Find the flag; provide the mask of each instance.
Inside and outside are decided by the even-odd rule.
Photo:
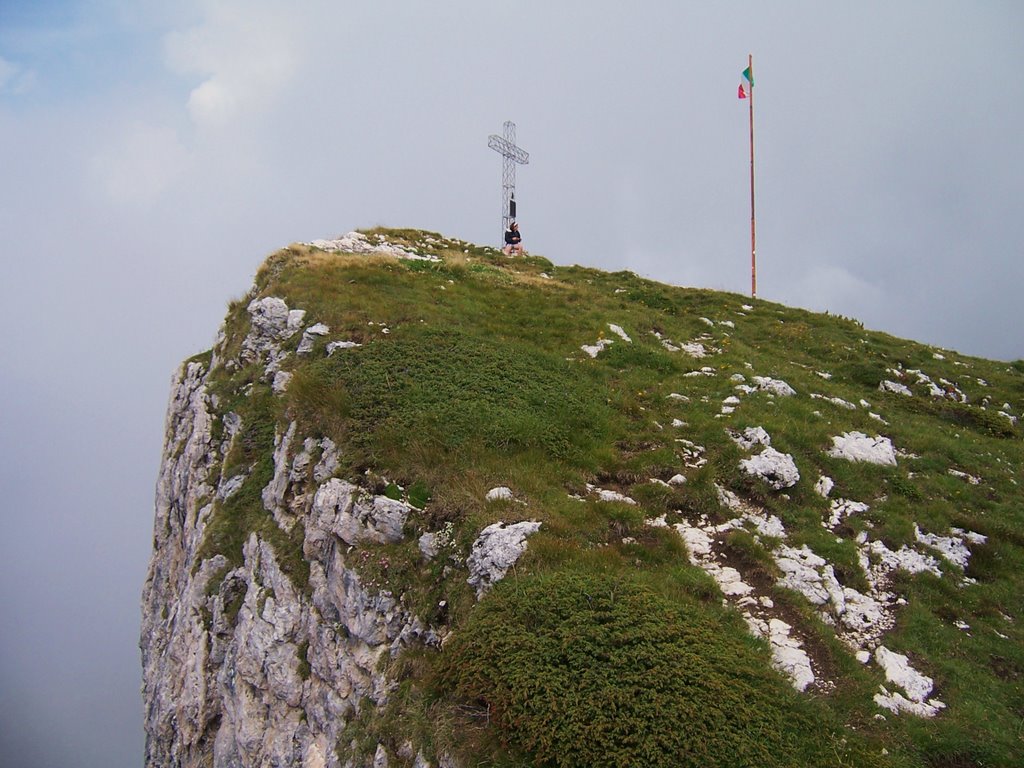
[[[742,73],[742,77],[749,83],[748,88],[745,88],[742,79],[738,89],[738,99],[746,99],[753,87],[752,72],[752,67],[748,66]]]

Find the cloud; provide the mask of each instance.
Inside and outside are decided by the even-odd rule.
[[[36,78],[34,71],[26,70],[0,56],[0,93],[9,93],[19,95],[28,92],[35,86]]]
[[[190,92],[187,105],[191,120],[201,128],[222,128],[231,125],[236,119],[266,109],[290,82],[298,67],[298,52],[301,48],[301,28],[294,12],[280,3],[228,1],[229,2],[205,2],[203,21],[189,29],[168,34],[164,39],[165,56],[169,69],[180,74],[201,76],[204,80]]]
[[[16,66],[2,57],[0,57],[0,89],[4,89],[13,78],[19,69]]]
[[[156,200],[188,167],[191,156],[171,128],[135,121],[128,125],[116,139],[94,155],[90,164],[91,180],[109,201],[120,206],[147,206]]]

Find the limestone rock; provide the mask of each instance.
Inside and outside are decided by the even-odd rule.
[[[513,493],[508,487],[502,486],[501,486],[490,489],[487,493],[485,497],[487,501],[499,501],[497,500],[509,501],[513,500]]]
[[[297,423],[292,421],[284,434],[275,434],[274,463],[274,474],[270,482],[262,491],[262,498],[265,509],[274,515],[275,520],[282,529],[288,531],[294,525],[295,519],[285,510],[285,496],[289,482],[289,473],[288,458],[290,446],[295,434]]]
[[[892,466],[897,466],[895,449],[890,439],[882,436],[870,437],[860,432],[855,431],[832,437],[833,446],[828,452],[829,456],[845,459],[854,462],[862,462]]]
[[[274,375],[272,386],[272,391],[276,394],[283,394],[287,389],[288,385],[293,377],[292,373],[278,370]]]
[[[421,255],[403,247],[386,241],[383,236],[377,234],[375,242],[362,233],[353,231],[332,240],[318,239],[306,244],[325,251],[336,251],[363,254],[380,254],[405,259],[432,261],[439,261],[438,257],[427,254]]]
[[[944,536],[922,533],[915,523],[915,540],[939,551],[944,559],[963,570],[967,567],[971,554],[970,550],[965,542],[969,541],[976,544],[982,544],[987,541],[987,537],[973,532],[967,532],[958,528],[951,529],[952,536]]]
[[[845,601],[843,589],[836,578],[832,566],[805,545],[798,549],[783,544],[776,552],[775,561],[784,574],[778,584],[797,591],[804,595],[812,604],[821,606],[831,603],[836,613],[843,613]]]
[[[690,561],[695,565],[701,565],[701,560],[712,553],[712,541],[709,535],[702,529],[685,522],[676,524],[675,528],[686,545]]]
[[[885,392],[889,392],[906,396],[912,396],[911,390],[903,384],[889,380],[880,381],[879,390]]]
[[[428,532],[420,536],[418,540],[418,547],[425,560],[432,560],[438,555],[440,548],[437,539],[437,534]]]
[[[242,345],[242,361],[247,362],[261,362],[265,360],[273,363],[280,359],[280,344],[294,335],[300,328],[305,314],[305,310],[290,310],[284,300],[276,297],[266,297],[252,300],[247,308],[250,318],[251,328]]]
[[[771,439],[767,432],[761,427],[748,427],[739,432],[731,431],[730,436],[733,441],[742,448],[746,450],[751,450],[757,446],[771,447]]]
[[[526,539],[541,527],[541,522],[523,521],[506,526],[501,522],[490,525],[483,529],[473,544],[467,563],[470,573],[467,582],[476,589],[478,599],[482,597],[494,584],[501,580],[524,552],[527,544]]]
[[[795,390],[786,382],[778,379],[774,379],[770,377],[753,376],[752,380],[758,389],[778,396],[792,396],[796,394]]]
[[[843,519],[855,514],[862,514],[870,509],[866,503],[838,498],[830,500],[830,516],[828,521],[824,521],[823,525],[830,529],[835,529]]]
[[[324,437],[318,442],[321,449],[321,456],[313,471],[313,478],[315,483],[321,484],[336,472],[340,463],[336,444],[329,438]]]
[[[810,659],[799,640],[791,636],[791,625],[779,619],[771,619],[768,623],[768,639],[771,645],[773,665],[789,677],[795,689],[802,692],[810,685],[816,681]]]
[[[767,447],[759,454],[748,459],[741,460],[740,468],[748,474],[759,477],[769,484],[772,488],[779,490],[793,486],[799,481],[800,475],[791,455],[782,453],[771,447]]]
[[[245,540],[239,565],[220,554],[204,559],[200,556],[206,526],[215,504],[229,499],[242,488],[252,470],[244,468],[224,477],[224,459],[241,430],[241,420],[233,413],[224,414],[220,440],[213,437],[217,418],[206,385],[207,368],[194,362],[182,367],[174,379],[167,417],[162,461],[157,486],[153,553],[143,593],[142,649],[147,766],[293,765],[308,768],[341,768],[334,748],[358,706],[383,706],[391,688],[380,660],[411,644],[436,644],[439,639],[388,592],[366,584],[344,559],[353,542],[400,540],[409,508],[400,502],[363,493],[332,476],[338,465],[337,447],[327,438],[300,440],[294,422],[275,437],[273,475],[261,499],[281,525],[304,517],[303,551],[309,563],[308,593],[285,573],[272,546],[253,533]],[[289,321],[276,302],[264,302],[254,309],[258,326],[289,332]],[[321,484],[318,505],[306,491],[310,482]]]
[[[933,687],[932,679],[918,672],[911,667],[907,656],[890,651],[884,646],[879,646],[874,653],[875,660],[884,671],[889,682],[902,688],[906,694],[906,698],[899,694],[888,694],[883,687],[883,694],[877,694],[874,698],[879,705],[894,712],[907,711],[926,717],[932,716],[945,706],[942,702],[928,699]]]
[[[605,502],[611,502],[624,503],[630,505],[636,505],[637,503],[634,499],[614,490],[602,489],[588,483],[587,487],[588,491],[597,494],[600,501]]]
[[[365,540],[381,543],[396,543],[402,539],[405,523],[412,509],[408,504],[382,496],[368,496],[357,486],[337,478],[332,478],[322,485],[315,494],[310,514],[316,527],[332,533],[348,544],[355,545]]]
[[[351,341],[328,342],[327,349],[328,356],[332,356],[335,351],[357,348],[361,346],[361,344]]]
[[[597,356],[604,348],[613,344],[613,340],[607,339],[600,339],[592,345],[583,345],[580,347],[590,358],[596,358]]]
[[[822,475],[815,485],[815,491],[824,498],[828,498],[835,485],[834,480],[828,476]]]
[[[708,356],[706,348],[699,342],[685,342],[679,345],[679,349],[694,358],[700,359]]]
[[[632,339],[628,335],[621,326],[615,324],[609,323],[608,326],[611,331],[620,338],[624,341],[628,343],[632,343]]]
[[[313,349],[317,337],[321,337],[327,335],[330,331],[329,326],[322,323],[317,323],[305,329],[305,330],[296,351],[298,355],[308,355]]]

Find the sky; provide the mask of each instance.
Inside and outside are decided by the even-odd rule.
[[[1022,94],[1024,7],[1018,0],[722,3],[656,0],[564,2],[248,0],[0,0],[0,317],[0,755],[15,755],[19,766],[137,767],[143,754],[138,605],[152,542],[153,503],[170,381],[180,361],[211,346],[229,302],[245,294],[261,261],[278,247],[373,226],[416,227],[495,246],[501,237],[501,159],[486,142],[511,119],[530,162],[517,168],[518,217],[526,248],[555,262],[634,272],[663,282],[750,294],[749,103],[736,98],[742,71],[754,55],[758,298],[859,319],[867,327],[980,357],[1024,359],[1017,295],[1024,280]]]

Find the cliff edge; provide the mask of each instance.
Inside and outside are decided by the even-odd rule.
[[[153,554],[143,594],[142,648],[147,766],[464,767],[475,765],[613,766],[1012,765],[1024,753],[1018,725],[1024,706],[1024,539],[1020,475],[1024,366],[977,359],[865,330],[859,323],[723,293],[666,286],[633,275],[554,265],[540,256],[506,257],[492,249],[415,230],[375,230],[285,248],[266,259],[249,294],[232,304],[213,349],[184,363],[173,380],[156,494]]]

